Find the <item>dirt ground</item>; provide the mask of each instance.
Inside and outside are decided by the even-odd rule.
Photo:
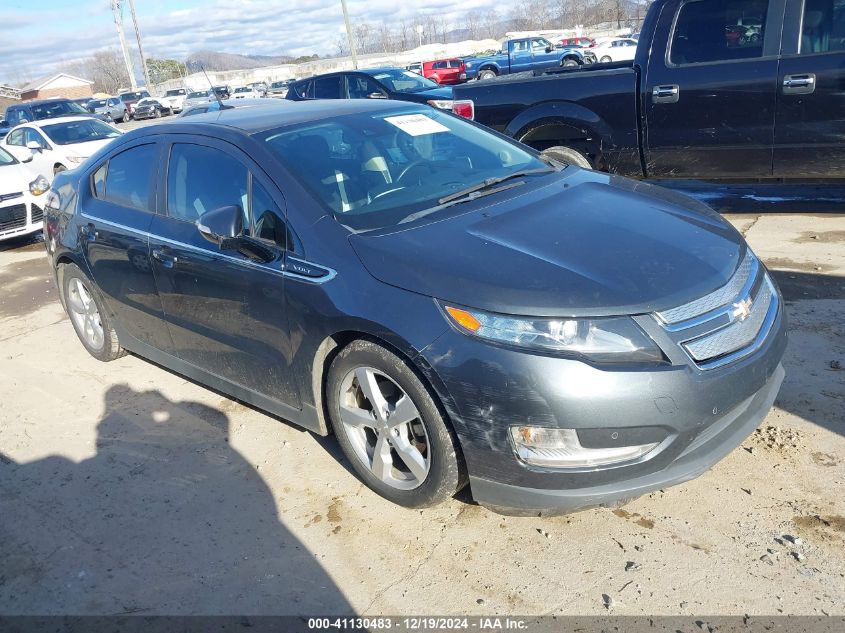
[[[374,495],[349,473],[332,438],[317,438],[131,355],[106,365],[87,356],[60,307],[41,243],[0,246],[0,614],[288,614],[293,613],[432,614],[845,614],[845,216],[817,215],[731,216],[775,274],[786,296],[791,335],[786,359],[787,377],[773,410],[753,436],[700,479],[644,497],[619,510],[600,509],[547,519],[501,517],[473,504],[467,493],[441,507],[420,512],[398,508]]]

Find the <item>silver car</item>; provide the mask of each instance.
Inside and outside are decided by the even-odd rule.
[[[104,115],[109,121],[118,122],[123,122],[129,118],[125,104],[117,97],[107,97],[109,98],[93,99],[88,102],[86,108],[90,113]]]
[[[196,91],[188,93],[183,102],[182,109],[185,111],[194,106],[205,104],[214,99],[213,98],[210,91],[206,90],[207,91]]]

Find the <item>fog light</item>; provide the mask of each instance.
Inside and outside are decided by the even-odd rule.
[[[520,460],[531,465],[552,468],[592,468],[618,464],[636,459],[646,454],[658,446],[658,442],[633,446],[625,446],[605,448],[586,448],[581,445],[576,430],[522,426],[512,426],[510,431],[516,453]]]

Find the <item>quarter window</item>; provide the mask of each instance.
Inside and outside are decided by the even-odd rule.
[[[249,226],[247,211],[247,168],[236,159],[220,150],[204,146],[188,144],[174,144],[171,151],[167,179],[167,211],[169,216],[191,222],[196,222],[204,213],[225,206],[236,205],[244,212],[244,228]]]
[[[762,56],[765,24],[768,5],[767,0],[693,0],[682,5],[677,16],[670,52],[670,62],[677,65],[758,58]]]
[[[282,248],[286,248],[287,240],[286,224],[278,208],[264,188],[255,180],[253,180],[251,205],[254,222],[254,237],[270,241]]]
[[[97,184],[98,175],[103,169],[98,170],[94,177],[95,195],[115,204],[147,211],[151,210],[151,192],[155,178],[158,149],[155,144],[146,144],[129,149],[112,157],[107,164],[104,182],[104,191],[99,190],[103,188]]]
[[[800,54],[810,54],[825,53],[833,51],[845,51],[845,0],[805,0],[800,47]]]

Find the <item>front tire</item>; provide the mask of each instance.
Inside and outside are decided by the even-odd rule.
[[[368,340],[356,340],[341,350],[332,362],[328,372],[326,386],[328,411],[332,426],[342,450],[360,479],[379,495],[401,506],[416,508],[431,506],[449,500],[464,484],[462,461],[457,440],[428,390],[407,362],[382,346]]]
[[[579,66],[579,64],[577,60],[570,58],[562,60],[561,65],[562,67],[566,68],[570,68]]]
[[[125,353],[119,342],[118,338],[98,291],[94,285],[75,264],[67,264],[62,267],[62,295],[64,306],[78,337],[87,351],[95,358],[104,362],[112,361]]]
[[[56,164],[53,170],[54,176],[61,172],[66,171],[67,169],[66,165],[60,164]]]
[[[600,63],[608,63],[612,62],[612,58],[609,56],[605,55],[600,58]]]
[[[155,109],[155,114],[154,116],[156,119],[161,118],[162,115],[161,110],[157,109]]]
[[[497,73],[493,70],[489,69],[485,69],[480,71],[478,77],[479,80],[484,80],[493,79],[497,77]]]

